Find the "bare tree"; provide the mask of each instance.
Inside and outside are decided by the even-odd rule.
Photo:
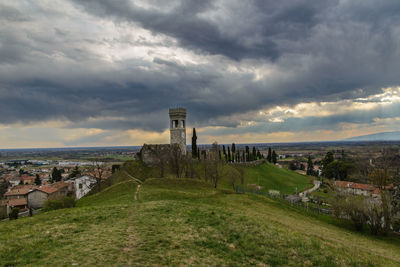
[[[208,161],[208,164],[206,164],[207,168],[208,168],[207,173],[213,184],[214,188],[217,188],[218,183],[223,176],[224,167],[225,165],[223,161],[224,160],[219,159],[219,147],[217,142],[212,143],[212,147]]]
[[[165,176],[165,171],[169,156],[169,151],[164,148],[164,147],[159,145],[155,145],[153,149],[152,148],[152,153],[156,159],[154,162],[154,164],[160,172],[159,176],[162,178]]]
[[[228,178],[227,179],[232,187],[233,190],[235,191],[237,183],[240,181],[241,175],[238,170],[234,168],[229,166],[229,168],[226,168],[224,171],[224,176]]]
[[[188,155],[185,157],[184,158],[183,163],[185,171],[185,177],[188,178],[194,178],[196,176],[195,163],[196,160]]]
[[[243,185],[244,184],[245,176],[245,168],[242,166],[237,166],[236,169],[238,171],[240,179],[240,183]]]
[[[183,173],[184,170],[183,165],[183,161],[184,157],[180,148],[178,145],[171,145],[169,155],[169,163],[171,171],[174,173],[177,178],[181,177]]]
[[[362,231],[363,227],[367,220],[367,215],[365,205],[365,197],[360,195],[356,195],[346,192],[342,192],[334,191],[330,202],[332,206],[334,215],[339,218],[350,219],[357,231]]]
[[[380,198],[381,205],[380,209],[384,220],[383,225],[384,231],[387,232],[389,231],[391,223],[392,211],[392,194],[388,190],[388,185],[391,179],[387,169],[388,165],[385,163],[381,165],[384,169],[377,169],[373,170],[370,174],[370,181],[379,188],[380,194],[381,200]],[[376,210],[375,205],[372,206]]]
[[[104,177],[104,174],[106,170],[106,166],[104,162],[96,161],[92,161],[92,172],[91,172],[96,180],[98,187],[98,191],[101,191],[101,182]]]

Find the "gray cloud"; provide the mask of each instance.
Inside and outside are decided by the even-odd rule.
[[[234,129],[230,128],[218,129],[208,129],[201,134],[220,136],[231,134],[258,133],[290,132],[322,130],[330,130],[339,131],[343,129],[343,123],[360,124],[367,124],[371,125],[376,123],[376,119],[398,118],[400,115],[400,102],[385,106],[380,106],[370,110],[360,110],[326,116],[291,117],[279,122],[266,122],[258,121],[254,126],[241,127]]]
[[[160,131],[167,127],[164,115],[169,106],[178,105],[188,108],[191,122],[196,126],[215,125],[234,127],[238,125],[237,115],[277,105],[294,105],[301,102],[355,99],[377,93],[383,87],[400,84],[398,72],[400,65],[400,26],[398,12],[400,5],[397,1],[255,1],[176,1],[165,6],[164,1],[147,1],[154,6],[148,9],[132,1],[87,1],[64,3],[65,8],[61,10],[13,4],[2,4],[0,10],[8,10],[7,16],[0,16],[4,24],[0,29],[0,124],[10,124],[16,122],[28,123],[53,119],[65,119],[69,128],[81,127],[109,129],[130,129],[135,128]],[[136,47],[145,46],[156,50],[160,47],[182,49],[202,58],[201,64],[183,64],[172,59],[161,58],[156,52],[152,61],[137,58],[104,59],[106,53],[97,46],[113,47],[119,45]],[[117,39],[109,39],[102,35],[102,24],[113,22],[117,31],[126,32]],[[140,28],[150,31],[157,40],[139,39],[133,40],[129,37]],[[257,79],[249,69],[263,67],[272,68],[273,74]],[[335,116],[333,121],[364,123],[359,116]],[[335,122],[308,118],[316,128]],[[258,128],[253,131],[278,131],[282,125],[269,128]],[[290,129],[300,129],[310,124],[305,121]],[[376,112],[364,114],[370,120],[380,115]],[[228,65],[238,68],[237,72],[226,69]],[[286,124],[297,125],[297,121],[289,119]]]

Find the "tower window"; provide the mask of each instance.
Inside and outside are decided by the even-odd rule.
[[[178,120],[173,120],[172,123],[172,128],[177,128],[178,126]]]
[[[181,128],[185,128],[185,121],[183,120],[181,120]]]

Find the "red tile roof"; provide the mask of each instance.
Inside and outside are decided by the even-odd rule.
[[[368,184],[355,183],[347,181],[335,181],[335,185],[338,187],[343,188],[349,188],[362,190],[367,191],[371,191],[373,195],[374,194],[379,194],[380,192],[380,188],[374,185]],[[393,184],[390,184],[392,185],[384,186],[384,189],[388,189],[393,188]]]
[[[27,205],[27,201],[26,198],[21,198],[17,199],[12,199],[8,200],[8,205],[11,207],[19,206],[23,205]]]
[[[44,186],[37,188],[37,190],[39,190],[45,193],[50,194],[54,193],[63,188],[68,187],[68,184],[64,182],[59,182],[52,184],[48,184]]]
[[[51,194],[59,190],[57,188],[49,187],[42,187],[37,189],[38,190],[48,194]]]
[[[10,191],[5,193],[4,195],[5,197],[9,196],[26,195],[30,191],[38,187],[39,186],[24,186],[22,187],[18,187]]]

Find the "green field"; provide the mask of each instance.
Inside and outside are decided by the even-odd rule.
[[[182,265],[205,266],[240,266],[245,265],[280,266],[400,266],[400,241],[391,237],[380,238],[364,235],[336,225],[331,218],[319,218],[307,215],[292,207],[261,196],[237,194],[224,190],[215,189],[210,185],[196,179],[147,179],[139,189],[134,181],[122,173],[118,173],[113,185],[96,194],[81,199],[74,208],[53,211],[13,221],[0,223],[0,265],[5,266],[29,265],[34,266],[130,266]],[[262,172],[264,166],[248,170],[252,173]],[[149,170],[141,169],[142,175],[147,175]]]
[[[313,186],[312,181],[312,177],[299,174],[295,172],[282,168],[280,168],[272,164],[266,163],[268,164],[262,164],[254,167],[246,168],[246,176],[245,185],[250,184],[255,184],[263,186],[265,188],[262,190],[271,190],[269,189],[277,190],[284,194],[292,194],[297,191],[300,192]]]

